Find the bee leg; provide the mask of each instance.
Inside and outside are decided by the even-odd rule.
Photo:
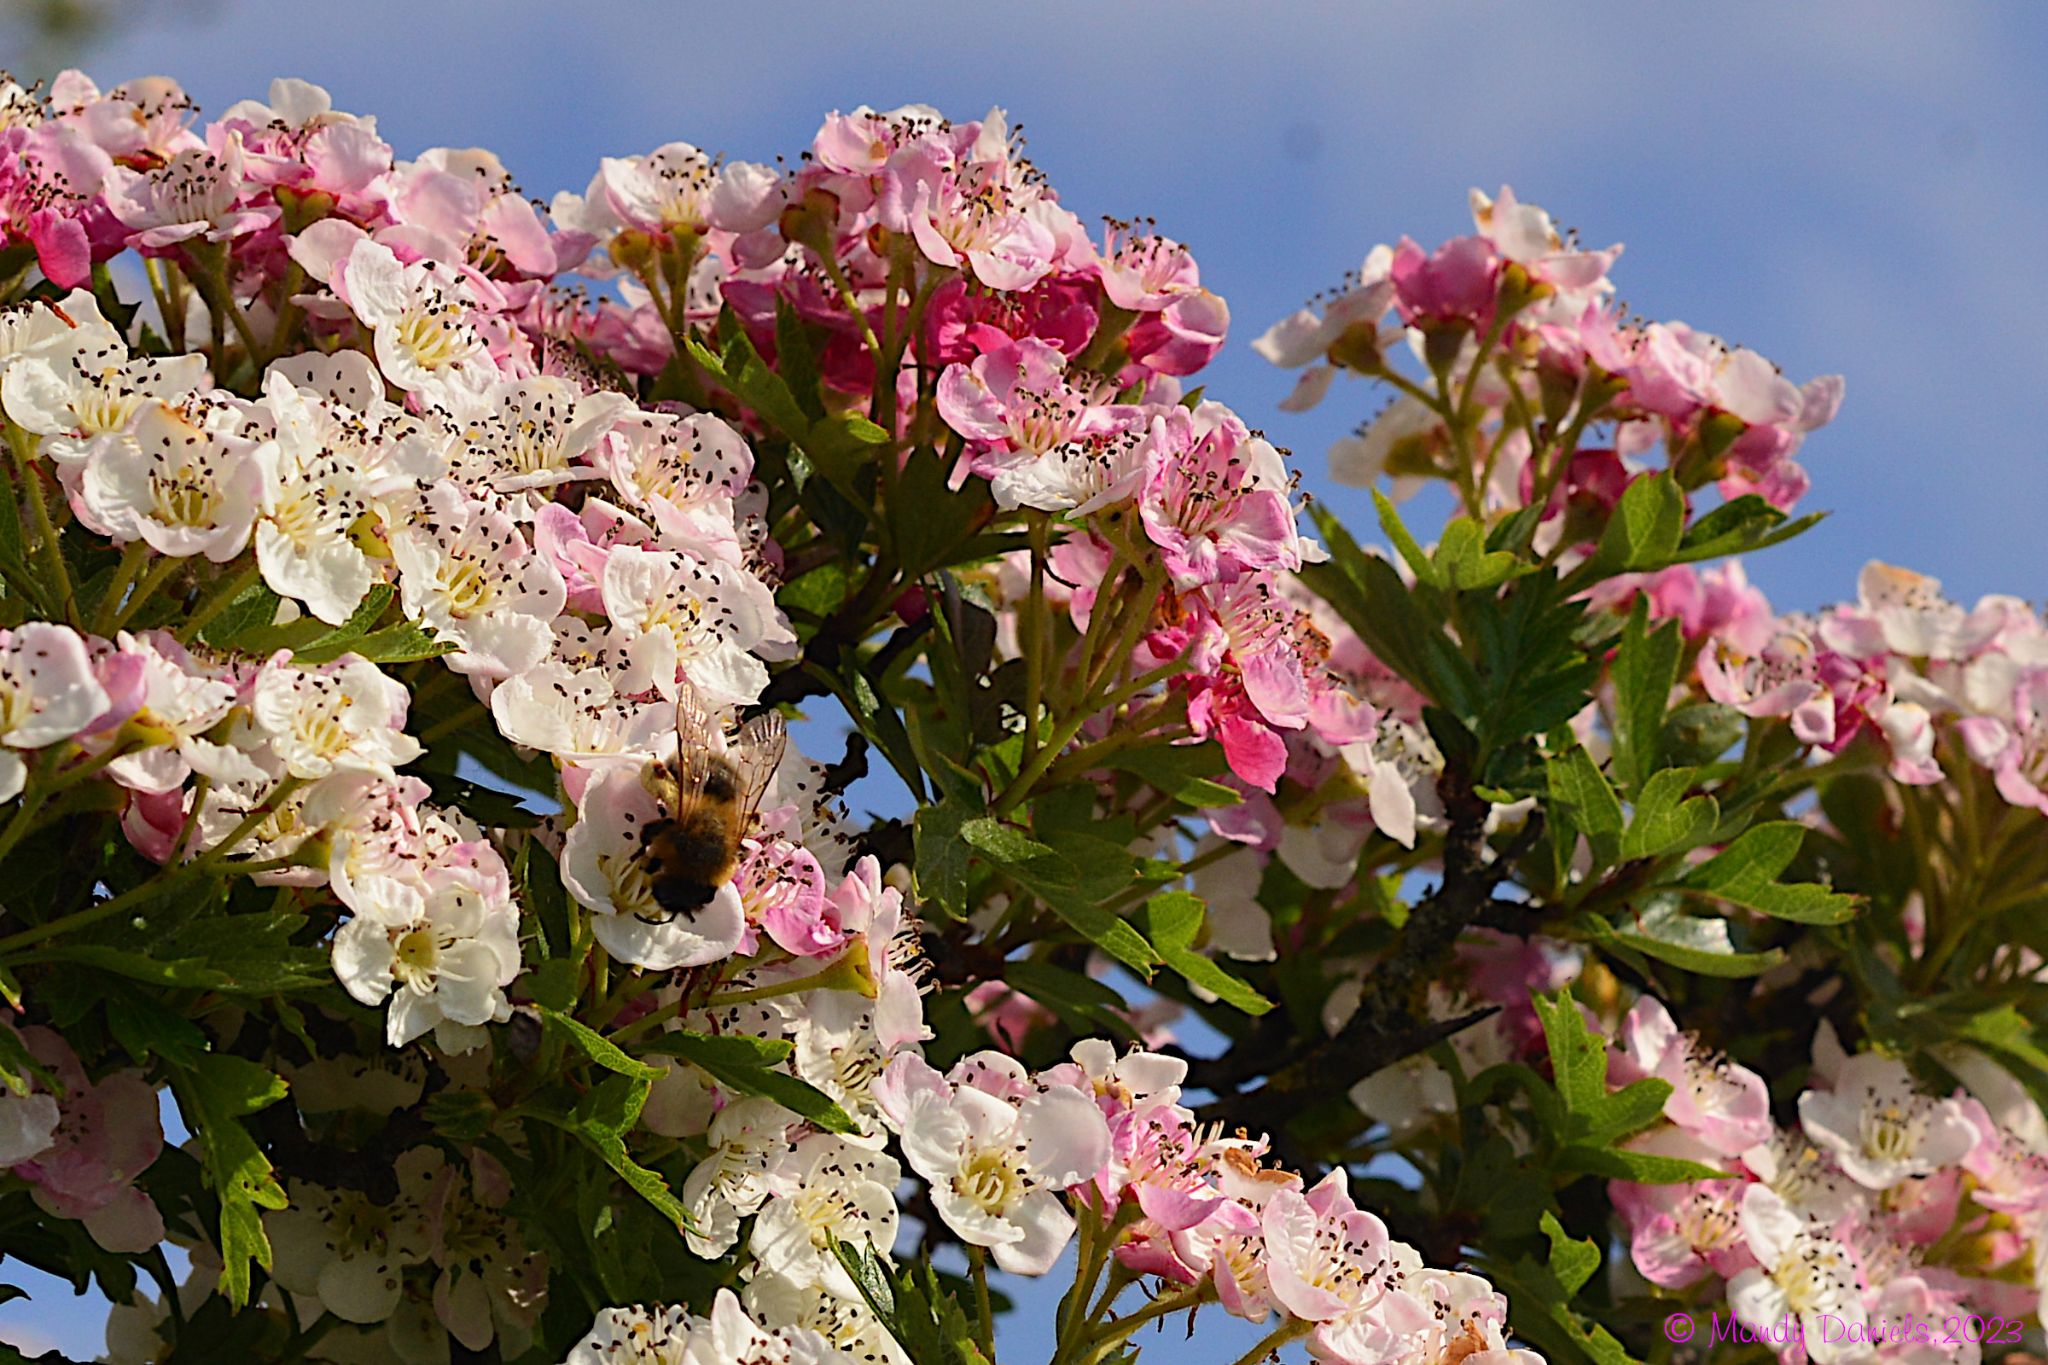
[[[662,909],[673,914],[691,915],[708,904],[716,896],[716,888],[693,882],[678,880],[659,880],[652,887],[653,898]]]

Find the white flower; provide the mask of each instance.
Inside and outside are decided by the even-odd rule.
[[[652,754],[674,730],[674,707],[666,702],[638,700],[617,690],[613,670],[600,666],[577,668],[552,658],[498,684],[491,693],[490,708],[501,734],[513,743],[545,751],[571,761],[595,759],[606,756]]]
[[[895,1050],[883,1044],[876,1027],[875,1003],[849,991],[828,991],[812,995],[792,1022],[792,1067],[800,1078],[825,1093],[859,1124],[864,1133],[878,1133],[882,1117],[874,1087]]]
[[[578,477],[573,462],[588,453],[607,429],[635,407],[630,398],[613,392],[581,393],[564,378],[543,377],[493,384],[467,412],[459,412],[456,477],[501,492],[549,487]]]
[[[1830,648],[1863,659],[1886,651],[1908,657],[1941,660],[1965,658],[1996,634],[2007,618],[2004,608],[1994,599],[1969,612],[1942,596],[1938,579],[1878,561],[1868,562],[1859,575],[1859,605],[1838,608],[1823,619],[1819,634]]]
[[[427,493],[423,510],[391,534],[391,551],[400,571],[401,595],[406,616],[461,647],[446,660],[458,672],[494,678],[509,677],[535,665],[548,655],[553,639],[550,623],[566,603],[566,585],[552,563],[532,550],[520,528],[506,513],[466,497],[452,484],[439,484]]]
[[[777,1154],[764,1174],[768,1197],[756,1217],[748,1248],[763,1271],[852,1298],[858,1291],[833,1250],[837,1242],[871,1245],[883,1254],[894,1244],[899,1220],[894,1191],[902,1175],[895,1158],[832,1134],[813,1133]]]
[[[154,401],[143,404],[127,432],[97,438],[89,449],[72,498],[73,508],[91,529],[122,542],[142,540],[160,554],[174,556],[203,555],[217,564],[234,558],[247,545],[262,492],[262,471],[255,455],[259,445],[236,432],[241,414],[226,402],[195,398],[177,406]]]
[[[404,686],[358,655],[346,655],[331,664],[312,669],[300,668],[282,654],[261,668],[250,692],[250,717],[239,739],[252,739],[272,752],[291,776],[313,780],[338,771],[362,771],[390,778],[396,768],[419,756],[422,747],[402,730],[409,695]]]
[[[753,455],[738,432],[716,417],[701,413],[679,418],[660,413],[639,412],[618,423],[593,452],[592,464],[609,479],[627,506],[644,515],[657,528],[665,544],[701,559],[717,559],[736,565],[741,562],[741,549],[735,522],[735,501],[745,489],[753,469]]]
[[[198,353],[165,358],[131,357],[119,334],[101,315],[93,295],[79,289],[63,299],[61,320],[55,309],[38,309],[23,315],[30,321],[14,329],[12,353],[0,344],[0,398],[9,417],[26,430],[43,436],[42,451],[59,464],[82,463],[96,437],[122,432],[145,403],[154,399],[176,404],[205,381],[206,358]]]
[[[343,985],[360,1003],[375,1006],[390,998],[386,1041],[399,1048],[433,1028],[443,1051],[463,1052],[481,1043],[480,1026],[509,1019],[511,1010],[503,989],[519,974],[518,914],[510,899],[504,867],[486,845],[477,845],[470,862],[444,863],[429,870],[422,884],[382,898],[380,915],[357,914],[336,933],[333,945],[334,970]]]
[[[558,223],[606,238],[623,226],[649,232],[694,235],[711,228],[740,234],[757,230],[773,222],[781,208],[780,178],[771,167],[747,162],[717,163],[689,143],[675,142],[637,158],[605,158],[583,197],[559,195],[552,212]]]
[[[113,760],[106,768],[108,777],[131,790],[158,794],[177,790],[192,773],[192,757],[215,748],[201,738],[231,711],[238,688],[234,679],[202,666],[170,633],[159,631],[137,636],[122,632],[117,640],[120,655],[132,660],[140,675],[141,708],[132,718],[135,723],[166,733],[166,740]]]
[[[679,1306],[609,1308],[600,1312],[590,1331],[572,1349],[564,1365],[824,1365],[839,1358],[828,1343],[806,1328],[785,1326],[769,1332],[755,1323],[729,1288],[719,1289],[708,1318],[695,1317]],[[897,1359],[879,1353],[858,1358],[874,1361]]]
[[[1852,1253],[1827,1230],[1827,1224],[1803,1218],[1770,1188],[1753,1184],[1744,1193],[1740,1217],[1746,1239],[1759,1264],[1737,1274],[1729,1284],[1729,1305],[1738,1319],[1754,1329],[1770,1329],[1790,1317],[1797,1318],[1808,1356],[1818,1365],[1859,1356],[1869,1338],[1861,1284]]]
[[[685,1365],[687,1352],[696,1321],[684,1307],[655,1305],[652,1309],[637,1306],[609,1308],[600,1312],[589,1331],[571,1350],[564,1365]]]
[[[671,700],[676,696],[679,675],[710,703],[720,707],[756,701],[767,680],[766,667],[749,651],[766,642],[780,642],[789,632],[768,588],[751,574],[725,563],[700,561],[688,555],[620,546],[609,553],[601,583],[604,604],[630,658],[629,685],[650,686]]]
[[[110,699],[96,677],[83,640],[69,627],[32,621],[10,631],[0,631],[0,747],[0,801],[11,800],[23,790],[28,767],[17,751],[39,749],[74,735],[107,710]]]
[[[288,377],[274,369],[266,377],[263,403],[276,423],[276,438],[260,447],[255,458],[265,477],[259,519],[255,532],[256,557],[266,583],[282,596],[298,599],[320,620],[337,625],[348,619],[376,577],[370,558],[357,539],[357,522],[370,511],[370,499],[353,449],[330,447],[326,435],[336,424],[322,403],[297,389]]]
[[[58,1103],[54,1096],[38,1088],[24,1095],[7,1088],[0,1088],[0,1171],[33,1159],[53,1145],[61,1117]],[[24,1046],[11,1024],[0,1022],[0,1029],[14,1037],[17,1047]]]
[[[693,1219],[684,1232],[693,1253],[707,1260],[720,1258],[736,1243],[741,1220],[758,1212],[770,1193],[768,1175],[771,1154],[787,1150],[785,1136],[797,1117],[772,1100],[754,1095],[725,1106],[711,1121],[707,1135],[710,1152],[685,1178],[681,1196]]]
[[[999,1267],[1013,1274],[1045,1274],[1073,1234],[1074,1225],[1057,1192],[1095,1176],[1109,1159],[1109,1130],[1093,1099],[1071,1086],[1053,1086],[1014,1105],[973,1085],[952,1085],[919,1057],[905,1052],[894,1058],[876,1089],[880,1106],[900,1138],[908,1162],[930,1183],[934,1205],[948,1226],[968,1244],[990,1248]]]
[[[759,1274],[750,1279],[743,1292],[744,1307],[757,1321],[777,1323],[776,1335],[790,1345],[789,1365],[841,1365],[845,1362],[858,1362],[862,1365],[911,1365],[891,1333],[861,1299],[837,1296],[826,1290],[800,1284],[781,1275]],[[692,1355],[689,1365],[726,1365],[726,1361],[714,1356]],[[769,1356],[762,1365],[781,1365],[781,1356]]]
[[[390,249],[372,240],[357,241],[341,272],[348,302],[355,315],[372,330],[378,368],[391,385],[451,408],[473,402],[499,374],[482,336],[470,318],[470,302],[459,271],[433,259],[401,264]]]
[[[290,1293],[317,1296],[321,1305],[346,1322],[365,1324],[383,1322],[400,1303],[402,1271],[425,1258],[428,1243],[424,1207],[429,1192],[427,1183],[439,1153],[422,1146],[408,1151],[397,1160],[398,1195],[388,1200],[355,1189],[331,1189],[295,1179],[288,1183],[289,1206],[264,1215],[264,1228],[274,1252],[273,1279]]]
[[[593,911],[592,930],[600,943],[616,958],[653,971],[700,965],[731,956],[747,926],[739,895],[730,882],[720,886],[711,901],[695,911],[670,914],[656,902],[643,853],[642,829],[663,816],[658,804],[646,790],[637,767],[616,767],[599,775],[584,792],[578,818],[565,840],[561,863],[563,883],[578,902]]]
[[[1954,1099],[1936,1099],[1918,1092],[1903,1060],[1865,1052],[1843,1063],[1834,1090],[1804,1092],[1798,1101],[1802,1127],[1814,1143],[1832,1153],[1845,1174],[1868,1189],[1886,1190],[1909,1178],[1928,1175],[1967,1156],[1978,1138],[1962,1105]]]
[[[254,200],[246,207],[240,203],[246,187],[244,146],[240,132],[228,131],[215,137],[214,145],[186,148],[145,173],[118,164],[106,171],[102,188],[106,204],[115,219],[131,230],[130,245],[158,249],[194,238],[222,241],[262,229],[281,217],[277,205]]]

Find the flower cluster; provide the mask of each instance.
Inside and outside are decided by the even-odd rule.
[[[1726,1299],[1742,1320],[2041,1314],[2048,1128],[2028,1094],[2048,1017],[2036,925],[2048,855],[2048,625],[2015,598],[1951,605],[1932,580],[1873,564],[1853,606],[1781,616],[1730,560],[1798,533],[1802,440],[1835,414],[1840,380],[1793,385],[1757,353],[1614,303],[1616,249],[1585,250],[1510,192],[1472,198],[1475,231],[1431,251],[1405,239],[1254,345],[1303,376],[1286,410],[1318,402],[1343,370],[1391,389],[1392,406],[1330,453],[1339,484],[1449,482],[1460,512],[1429,546],[1375,493],[1386,554],[1304,497],[1286,452],[1192,382],[1229,330],[1190,248],[1146,219],[1083,227],[1000,112],[957,123],[924,106],[832,113],[794,164],[723,159],[682,141],[601,161],[583,192],[532,201],[489,151],[434,147],[408,159],[318,87],[288,79],[208,120],[165,78],[102,88],[71,71],[42,89],[0,89],[0,659],[0,1218],[44,1262],[117,1294],[107,1358],[698,1365],[991,1365],[996,1275],[1076,1274],[1054,1322],[1053,1365],[1131,1359],[1141,1330],[1208,1304],[1332,1365],[1517,1365],[1626,1358],[1664,1298]],[[173,1106],[190,1141],[167,1153],[159,1105]]]
[[[1734,1315],[1753,1328],[1771,1328],[1791,1317],[1802,1325],[1784,1355],[1821,1362],[1909,1358],[1866,1327],[1883,1319],[1940,1321],[1952,1315],[2000,1316],[2015,1322],[2039,1311],[2042,1233],[2048,1232],[2048,1154],[2039,1110],[2011,1075],[1980,1052],[1960,1047],[1945,1057],[1964,1086],[1945,1099],[1922,1088],[1903,1060],[1872,1051],[1846,1056],[1825,1023],[1815,1043],[1813,1067],[1790,1128],[1775,1124],[1763,1077],[1712,1053],[1678,1029],[1663,1006],[1647,996],[1635,1004],[1621,1028],[1611,1079],[1626,1082],[1653,1075],[1673,1086],[1660,1124],[1632,1140],[1636,1149],[1699,1163],[1723,1173],[1713,1178],[1659,1185],[1616,1182],[1611,1195],[1627,1229],[1632,1266],[1653,1285],[1698,1297],[1720,1286]]]
[[[1557,230],[1549,214],[1503,187],[1497,198],[1471,191],[1474,232],[1428,251],[1410,239],[1375,247],[1340,290],[1272,326],[1254,345],[1269,362],[1305,372],[1284,406],[1299,411],[1319,403],[1340,371],[1388,381],[1401,393],[1383,413],[1329,450],[1332,478],[1363,487],[1390,476],[1398,487],[1434,477],[1455,483],[1474,516],[1489,508],[1541,507],[1548,540],[1571,545],[1591,515],[1611,506],[1637,471],[1630,460],[1662,447],[1667,465],[1690,490],[1713,482],[1728,500],[1754,494],[1781,508],[1795,503],[1810,483],[1795,457],[1807,433],[1833,420],[1844,391],[1839,375],[1792,385],[1760,354],[1677,322],[1636,322],[1622,312],[1609,274],[1622,248],[1586,249]],[[1434,391],[1406,379],[1391,365],[1394,349],[1405,342],[1426,370]],[[1578,437],[1595,427],[1612,433],[1604,447],[1581,448]]]

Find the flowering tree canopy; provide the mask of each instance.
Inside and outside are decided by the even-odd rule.
[[[1379,385],[1384,406],[1328,454],[1385,550],[1302,496],[1286,453],[1194,383],[1230,321],[1187,247],[1145,222],[1084,226],[994,113],[961,123],[921,106],[830,114],[792,172],[669,145],[603,161],[583,192],[530,201],[489,151],[435,147],[407,160],[317,87],[289,79],[205,122],[166,78],[101,88],[71,71],[42,91],[0,81],[0,403],[8,452],[0,568],[0,1251],[109,1297],[108,1360],[626,1365],[992,1365],[1001,1295],[990,1274],[1072,1276],[1048,1335],[1051,1365],[1134,1362],[1164,1318],[1200,1310],[1257,1324],[1246,1363],[1295,1342],[1331,1365],[1607,1365],[1735,1350],[1795,1362],[1985,1360],[2036,1337],[2048,1281],[2048,985],[2048,624],[2017,597],[1952,604],[1931,578],[1873,561],[1845,606],[1779,615],[1737,561],[1805,530],[1803,443],[1842,402],[1840,378],[1791,382],[1760,354],[1616,305],[1618,247],[1588,248],[1508,190],[1471,196],[1473,231],[1432,249],[1404,238],[1252,344],[1301,378],[1283,409],[1327,402],[1340,375]],[[1427,544],[1396,505],[1430,482],[1456,510]],[[855,817],[843,793],[872,768],[904,791],[891,810]]]

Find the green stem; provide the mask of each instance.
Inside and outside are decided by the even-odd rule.
[[[1256,1365],[1286,1345],[1307,1335],[1315,1324],[1300,1320],[1289,1320],[1282,1323],[1258,1342],[1234,1363],[1234,1365]]]
[[[1205,1281],[1159,1298],[1127,1316],[1110,1322],[1088,1336],[1086,1344],[1090,1349],[1089,1360],[1097,1360],[1133,1335],[1145,1325],[1177,1312],[1198,1307],[1214,1292],[1212,1282]]]
[[[1049,648],[1044,591],[1045,570],[1049,549],[1049,525],[1046,513],[1033,512],[1029,527],[1031,561],[1029,590],[1024,606],[1020,644],[1025,653],[1026,673],[1025,725],[1022,761],[1027,764],[1035,760],[1039,747],[1046,672]]]
[[[287,776],[256,809],[248,813],[224,839],[187,863],[168,866],[127,892],[0,939],[0,956],[22,949],[111,917],[225,861],[230,850],[278,809],[303,783],[303,779]],[[291,860],[277,859],[235,868],[247,872],[274,870]]]
[[[128,596],[126,603],[121,606],[108,630],[100,633],[117,632],[127,626],[134,616],[162,587],[171,576],[186,565],[185,559],[163,555],[142,576]]]
[[[138,539],[125,545],[114,577],[105,591],[94,615],[90,628],[93,633],[104,637],[110,634],[130,587],[152,550],[147,542]]]
[[[991,1362],[995,1359],[993,1312],[988,1282],[986,1250],[976,1245],[968,1245],[968,1251],[975,1291],[977,1310],[976,1336],[983,1355]]]
[[[71,579],[63,557],[57,530],[51,516],[39,474],[34,462],[36,436],[10,421],[6,425],[8,443],[21,483],[25,486],[45,568],[52,586],[58,589],[66,623],[82,629],[82,622]]]
[[[176,632],[178,640],[187,644],[196,638],[201,630],[260,578],[260,567],[253,561],[233,576],[218,581],[210,587]]]

